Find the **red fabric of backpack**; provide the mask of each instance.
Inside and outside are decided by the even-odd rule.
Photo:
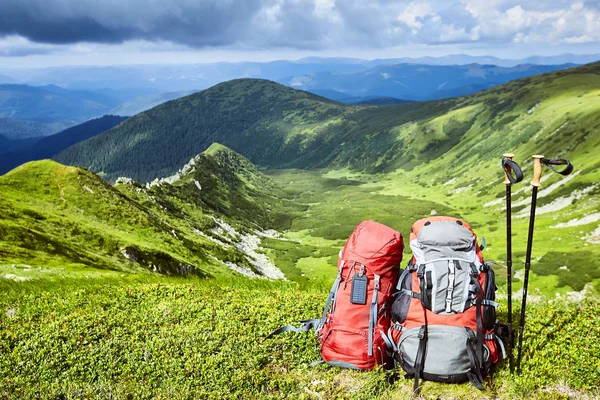
[[[338,276],[332,290],[331,308],[319,333],[322,360],[330,364],[364,370],[371,369],[378,365],[388,366],[393,347],[386,344],[388,330],[390,326],[390,297],[394,293],[398,280],[403,249],[402,234],[382,224],[371,221],[365,221],[358,225],[349,238],[341,252],[338,264]],[[357,289],[359,285],[365,285],[365,290]]]
[[[372,221],[363,221],[356,227],[340,253],[338,264],[338,274],[329,294],[321,318],[303,321],[301,327],[285,326],[272,333],[269,337],[288,331],[301,332],[315,328],[321,346],[320,350],[322,361],[334,366],[362,370],[368,370],[380,365],[393,368],[393,345],[386,335],[391,325],[391,298],[397,286],[403,249],[403,239],[400,233],[382,224]]]

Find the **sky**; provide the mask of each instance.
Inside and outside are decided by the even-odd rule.
[[[0,0],[0,67],[40,67],[66,65],[99,65],[183,63],[226,61],[266,61],[280,59],[296,59],[309,56],[355,57],[364,59],[433,56],[452,54],[490,55],[506,58],[522,58],[533,55],[552,55],[564,53],[600,54],[600,0],[571,1],[559,0],[426,0],[403,1],[383,0]]]

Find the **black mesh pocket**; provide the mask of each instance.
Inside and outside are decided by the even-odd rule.
[[[485,271],[486,276],[486,280],[484,292],[484,298],[488,300],[494,301],[495,299],[496,286],[495,283],[495,274],[492,268],[487,267]],[[483,305],[483,319],[484,325],[487,330],[490,330],[494,328],[496,321],[496,308],[492,305]]]
[[[391,309],[391,317],[393,322],[403,323],[406,319],[409,309],[412,296],[411,294],[412,286],[412,275],[413,274],[409,273],[404,276],[403,282],[399,282],[399,287],[398,292],[395,293],[393,297],[393,301]],[[401,291],[403,290],[407,292]]]

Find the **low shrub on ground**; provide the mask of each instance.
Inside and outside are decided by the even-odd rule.
[[[342,398],[403,398],[411,395],[412,382],[400,373],[389,373],[379,370],[364,373],[323,366],[308,367],[319,358],[316,338],[311,334],[285,334],[267,341],[265,337],[279,326],[319,315],[327,294],[326,289],[307,287],[302,289],[296,284],[234,279],[229,282],[151,278],[141,280],[127,277],[120,281],[114,279],[36,283],[0,283],[0,289],[4,294],[0,300],[0,398]],[[530,304],[525,334],[522,376],[510,375],[506,363],[500,366],[482,393],[468,384],[450,385],[425,382],[422,391],[423,398],[511,398],[518,397],[553,398],[566,392],[573,397],[593,394],[600,383],[600,363],[597,356],[600,352],[600,321],[598,304],[591,301],[576,303],[552,301]]]

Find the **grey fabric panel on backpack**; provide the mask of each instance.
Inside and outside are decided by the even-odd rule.
[[[441,377],[466,373],[471,370],[471,364],[467,350],[468,342],[469,338],[466,329],[462,327],[438,325],[428,325],[428,331],[425,358],[423,372],[427,374],[437,375]],[[418,336],[420,327],[416,327],[403,332],[398,345],[399,351],[405,363],[414,366],[420,340]],[[489,358],[489,350],[484,357]]]
[[[473,248],[473,235],[466,227],[455,222],[447,221],[440,221],[425,226],[418,232],[417,239],[420,247],[423,251],[425,261],[429,261],[444,258],[450,258],[465,259],[466,253]]]
[[[431,294],[431,311],[441,314],[450,314],[463,312],[469,296],[469,287],[471,279],[471,272],[469,264],[463,261],[455,260],[438,260],[425,265],[424,273],[427,278],[431,277],[431,291],[426,291]]]

